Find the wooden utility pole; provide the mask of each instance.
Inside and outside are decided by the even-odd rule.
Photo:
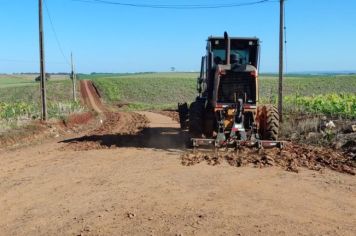
[[[41,77],[40,84],[41,95],[42,105],[42,120],[47,120],[47,113],[46,94],[46,86],[45,88],[46,82],[45,64],[44,45],[44,41],[43,22],[43,14],[42,8],[43,4],[43,0],[39,0],[39,38],[40,58],[40,79]]]
[[[76,76],[74,66],[73,58],[73,54],[71,52],[71,72],[72,86],[73,100],[76,101]]]
[[[278,96],[278,109],[280,122],[283,122],[283,55],[284,31],[284,0],[280,0],[280,19],[279,46],[279,77]]]

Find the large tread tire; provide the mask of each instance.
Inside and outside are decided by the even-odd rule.
[[[193,137],[198,138],[202,137],[203,131],[203,122],[204,108],[204,104],[200,102],[196,101],[192,103],[191,104],[189,110],[189,132]]]
[[[258,107],[257,116],[258,114],[259,129],[260,137],[264,140],[276,140],[278,139],[279,127],[279,115],[278,111],[276,107],[272,105],[262,105]]]
[[[187,103],[178,103],[178,107],[179,119],[181,129],[185,130],[186,129],[188,128],[189,110]]]
[[[216,120],[215,115],[213,112],[213,111],[206,110],[205,112],[204,119],[204,126],[203,131],[204,135],[208,138],[213,138],[213,136],[215,129],[215,124]]]

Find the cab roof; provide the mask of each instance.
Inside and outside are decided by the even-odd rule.
[[[241,40],[245,41],[246,40],[259,41],[259,38],[255,37],[230,37],[231,40]],[[210,36],[208,39],[208,41],[215,40],[224,40],[224,37],[218,36]]]

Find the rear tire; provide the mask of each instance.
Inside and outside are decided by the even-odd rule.
[[[257,117],[259,125],[259,131],[260,137],[264,140],[276,140],[278,139],[279,127],[279,115],[278,111],[276,107],[272,105],[262,105],[258,107],[257,112]]]

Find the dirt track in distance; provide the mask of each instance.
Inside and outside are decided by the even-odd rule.
[[[101,102],[96,89],[93,84],[90,80],[81,80],[80,83],[80,89],[83,101],[88,107],[99,113],[101,113],[108,110],[103,106],[103,105]]]
[[[131,113],[123,113],[107,112],[94,92],[86,92],[93,98],[86,101],[96,101],[98,112],[104,112],[106,118],[96,130],[57,140],[49,140],[43,144],[0,153],[0,235],[254,235],[353,235],[356,231],[356,182],[353,176],[332,171],[327,169],[322,173],[301,168],[299,173],[287,172],[278,167],[262,168],[253,168],[249,166],[238,168],[222,163],[216,166],[212,166],[202,163],[187,167],[182,165],[180,157],[184,152],[184,134],[179,131],[177,122],[164,115],[149,112]]]

